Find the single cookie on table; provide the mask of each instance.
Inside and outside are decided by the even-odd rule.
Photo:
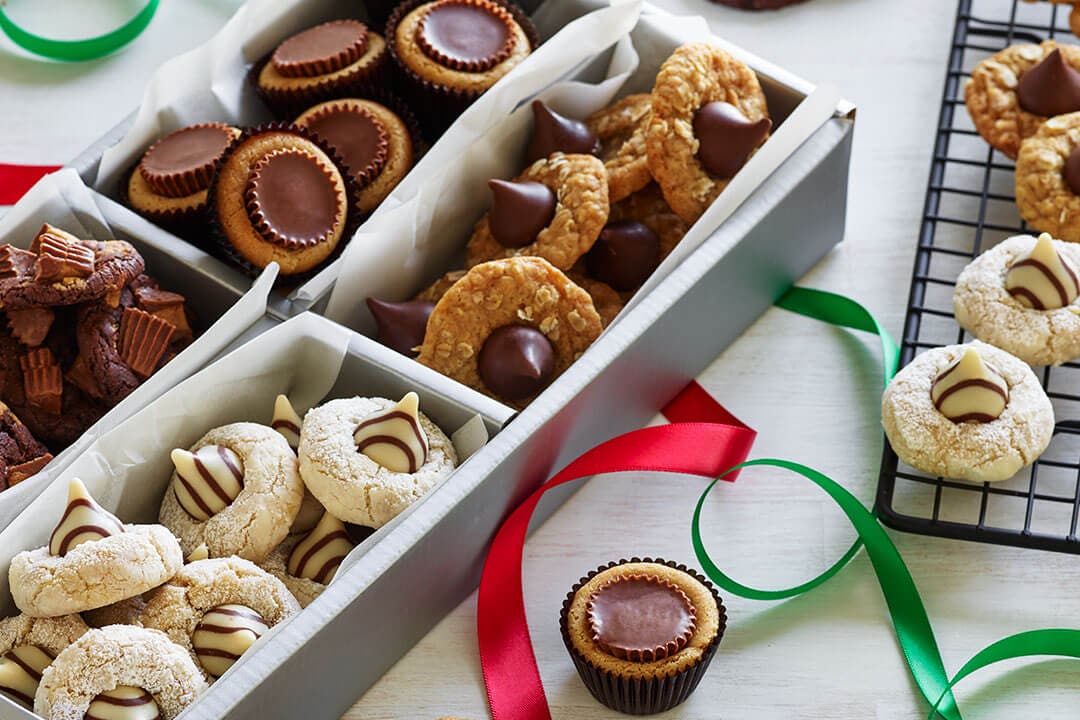
[[[278,395],[275,399],[273,414],[270,426],[286,439],[295,454],[299,445],[302,420],[286,395]],[[290,528],[289,535],[306,533],[313,529],[324,513],[324,508],[305,486],[300,508]]]
[[[1016,158],[1023,141],[1034,135],[1049,117],[1080,111],[1080,48],[1047,40],[1040,44],[1025,44],[1013,45],[980,62],[974,69],[965,89],[965,101],[976,130],[992,146],[1010,158]]]
[[[889,442],[900,459],[917,470],[937,476],[983,482],[1006,480],[1037,459],[1051,441],[1055,422],[1052,405],[1030,366],[1006,352],[977,340],[967,344],[935,348],[922,353],[896,375],[885,390],[882,401],[882,421]]]
[[[586,121],[587,127],[595,133],[600,143],[599,156],[604,162],[608,180],[610,202],[615,203],[646,186],[653,179],[647,162],[646,133],[651,118],[652,106],[652,96],[646,92],[625,97],[591,115]]]
[[[772,127],[765,96],[754,71],[734,56],[713,45],[702,43],[681,46],[665,61],[657,75],[652,94],[652,111],[646,134],[647,165],[672,210],[690,225],[699,218],[768,136]]]
[[[89,629],[80,617],[74,614],[51,618],[36,618],[22,614],[0,620],[0,693],[14,700],[28,709],[33,709],[35,695],[43,673],[57,655],[82,636]]]
[[[189,450],[174,449],[171,456],[175,469],[158,514],[160,521],[176,535],[185,554],[205,543],[212,558],[234,555],[260,563],[288,534],[301,506],[304,489],[298,470],[296,456],[284,437],[271,427],[243,421],[212,429]]]
[[[208,687],[202,674],[187,652],[160,631],[124,625],[115,625],[88,631],[59,654],[43,674],[34,707],[35,713],[49,720],[81,720],[85,718],[116,718],[119,710],[126,711],[124,717],[173,719],[198,698]]]
[[[282,582],[254,564],[239,557],[200,560],[186,565],[166,584],[160,587],[149,596],[140,620],[145,627],[162,631],[185,651],[211,681],[223,675],[259,637],[300,610],[300,605]]]
[[[331,401],[309,411],[305,416],[299,449],[300,469],[305,484],[330,514],[345,521],[373,528],[381,528],[451,473],[457,464],[457,455],[448,436],[419,410],[419,397],[411,391],[398,402],[382,398],[356,397]]]
[[[560,269],[568,269],[593,246],[605,224],[610,210],[605,170],[601,161],[593,156],[555,154],[533,164],[512,181],[490,180],[489,185],[493,193],[492,207],[478,222],[466,248],[466,266],[471,267],[493,260],[522,256],[541,257]]]
[[[356,187],[351,175],[333,151],[308,130],[289,125],[271,124],[248,130],[231,146],[221,164],[210,191],[212,224],[223,249],[256,269],[263,269],[272,262],[277,262],[283,275],[292,275],[311,271],[327,260],[346,238],[356,211]]]
[[[33,476],[42,470],[53,458],[47,447],[35,438],[30,431],[5,403],[0,402],[0,490],[5,490]]]
[[[1031,136],[1022,142],[1016,163],[1015,176],[1016,203],[1022,217],[1033,229],[1070,242],[1080,242],[1080,111],[1050,118]]]
[[[1059,365],[1080,356],[1080,305],[1075,304],[1080,291],[1077,272],[1080,267],[1080,246],[1055,240],[1046,232],[1037,239],[1029,235],[1015,236],[1004,241],[979,256],[962,271],[957,280],[953,297],[954,314],[959,324],[978,339],[1002,349],[1031,365]]]
[[[325,511],[315,527],[304,536],[290,536],[259,566],[282,581],[303,608],[308,606],[326,587],[334,577],[343,560],[355,546],[344,523]]]
[[[359,189],[357,204],[361,213],[370,213],[383,201],[412,168],[414,161],[414,121],[411,117],[405,118],[391,108],[372,100],[348,98],[320,104],[308,109],[295,120],[294,125],[307,128],[327,142],[340,156],[350,171]]]
[[[602,322],[588,293],[543,258],[517,257],[476,265],[444,295],[431,314],[418,361],[466,385],[517,408],[522,408],[575,361],[601,333]]]
[[[280,43],[267,59],[253,68],[254,83],[258,93],[279,116],[294,115],[304,108],[321,102],[362,92],[383,82],[383,72],[386,67],[387,44],[385,38],[357,20],[343,19],[324,23],[297,33]]]
[[[140,594],[161,584],[173,576],[183,563],[183,556],[178,543],[168,529],[159,525],[126,525],[95,502],[81,481],[73,478],[69,485],[67,505],[46,547],[19,553],[13,558],[9,570],[9,583],[16,606],[26,614],[36,617],[51,617],[91,610]]]
[[[34,238],[28,251],[9,245],[0,245],[0,308],[12,310],[73,305],[118,295],[122,288],[144,271],[144,260],[128,242],[118,240],[100,241],[84,240],[46,223]]]
[[[584,684],[598,701],[616,711],[633,714],[652,714],[667,711],[686,700],[698,685],[715,654],[726,627],[726,611],[715,589],[704,577],[682,565],[660,560],[634,558],[602,566],[575,584],[563,604],[560,623],[564,643]]]
[[[534,100],[531,105],[533,113],[533,124],[526,152],[526,159],[529,164],[544,159],[557,152],[572,154],[599,155],[601,146],[598,134],[584,122],[559,114],[540,100]]]
[[[138,213],[151,220],[166,226],[183,225],[202,219],[208,207],[208,190],[213,176],[227,148],[241,133],[240,129],[221,123],[205,123],[181,128],[166,135],[152,145],[144,154],[128,180],[127,191],[128,204]]]

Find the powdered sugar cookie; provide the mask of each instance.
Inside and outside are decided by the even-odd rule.
[[[239,556],[259,563],[284,539],[299,511],[303,495],[303,484],[298,473],[296,457],[285,438],[270,427],[245,421],[213,429],[189,450],[174,450],[172,456],[176,471],[163,500],[159,516],[162,523],[176,534],[186,554],[205,542],[211,557]]]
[[[43,672],[57,655],[86,632],[88,628],[78,615],[69,615],[53,618],[35,618],[21,614],[0,621],[0,692],[29,709],[33,708],[34,698]]]
[[[114,714],[119,707],[140,710],[137,716],[172,720],[208,688],[201,673],[186,651],[159,631],[122,625],[88,631],[63,651],[44,672],[35,701],[34,713],[50,720],[81,720],[85,718],[118,717]]]
[[[141,619],[143,626],[161,631],[182,648],[210,679],[220,677],[266,631],[299,611],[301,607],[282,582],[254,564],[238,556],[198,561],[185,566],[173,579],[150,595]]]
[[[977,338],[1002,349],[1033,365],[1057,365],[1080,356],[1080,305],[1076,302],[1080,290],[1077,273],[1080,266],[1080,246],[1052,239],[1045,232],[1037,239],[1029,235],[1014,236],[983,253],[963,270],[957,280],[953,298],[954,314],[960,325]]]
[[[326,587],[334,577],[342,561],[355,546],[342,522],[325,511],[315,528],[303,536],[290,536],[259,566],[282,581],[303,607],[309,605]]]
[[[457,456],[449,438],[419,410],[419,399],[415,393],[408,393],[399,403],[381,398],[354,398],[334,400],[309,411],[304,420],[299,450],[301,473],[307,486],[330,514],[345,521],[375,528],[386,524],[452,472],[457,463]]]
[[[938,476],[982,482],[1006,480],[1031,463],[1045,450],[1051,439],[1055,423],[1052,405],[1030,367],[1008,353],[976,340],[969,344],[948,346],[925,351],[899,372],[886,389],[882,401],[882,419],[886,435],[899,458],[916,469]]]
[[[15,604],[26,614],[37,617],[53,617],[94,609],[140,594],[161,584],[173,576],[184,562],[179,545],[168,529],[159,525],[126,525],[95,502],[81,481],[73,479],[69,486],[67,506],[46,547],[20,553],[13,558],[9,571],[9,581]]]

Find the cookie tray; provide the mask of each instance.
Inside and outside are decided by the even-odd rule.
[[[0,241],[26,248],[45,221],[80,235],[99,239],[120,238],[133,244],[146,261],[146,272],[157,278],[165,289],[182,292],[195,316],[195,329],[200,333],[195,342],[110,411],[50,463],[43,471],[0,494],[0,528],[4,527],[69,464],[96,439],[212,359],[246,329],[266,314],[268,296],[276,272],[270,268],[254,284],[187,244],[181,242],[112,201],[87,188],[77,174],[70,169],[45,177],[0,220]]]

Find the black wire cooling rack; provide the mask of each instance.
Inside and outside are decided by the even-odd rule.
[[[970,340],[953,318],[951,297],[957,275],[974,257],[1011,235],[1030,232],[1015,209],[1013,162],[987,144],[976,132],[963,102],[964,81],[978,62],[1011,45],[1053,39],[1060,42],[1077,42],[1069,29],[1069,5],[1017,0],[959,0],[938,126],[901,347],[901,367],[923,350]],[[1050,447],[1035,464],[1007,482],[976,484],[929,476],[901,463],[886,442],[875,508],[882,521],[896,529],[930,535],[1080,554],[1077,532],[1080,515],[1080,362],[1036,370],[1052,401],[1058,421]]]

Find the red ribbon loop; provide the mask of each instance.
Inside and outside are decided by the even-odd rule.
[[[0,205],[13,205],[39,180],[45,175],[59,169],[61,166],[41,166],[0,164]]]

